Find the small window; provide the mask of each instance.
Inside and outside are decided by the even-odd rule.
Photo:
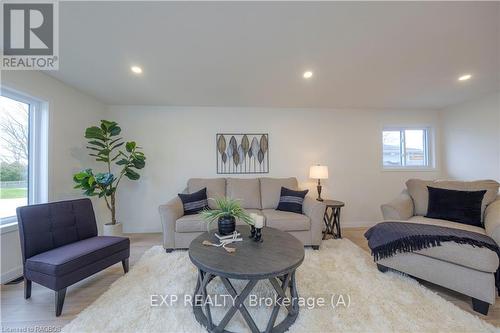
[[[406,168],[410,169],[429,168],[433,167],[430,148],[430,138],[431,130],[428,128],[385,128],[382,135],[383,147],[383,165],[384,169],[397,169]]]
[[[43,194],[46,189],[44,173],[46,169],[46,139],[42,136],[46,132],[41,102],[24,95],[4,89],[0,96],[0,225],[15,222],[16,218],[16,208],[27,205],[44,201],[47,197]]]

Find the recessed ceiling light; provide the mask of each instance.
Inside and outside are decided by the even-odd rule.
[[[465,74],[461,76],[457,79],[460,81],[466,81],[470,79],[471,79],[472,75],[470,74]]]
[[[303,78],[308,79],[309,79],[313,76],[313,72],[311,71],[307,71],[303,73]]]
[[[137,66],[131,66],[131,68],[130,68],[133,73],[137,74],[141,74],[143,71],[141,67]]]

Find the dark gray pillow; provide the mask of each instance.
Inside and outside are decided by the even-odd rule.
[[[486,190],[476,191],[464,191],[452,190],[430,187],[428,186],[429,199],[428,204],[428,209],[426,217],[430,218],[441,219],[479,227],[483,227],[481,221],[481,206]]]
[[[296,213],[303,214],[302,205],[303,207],[303,202],[305,197],[308,192],[308,190],[301,191],[297,191],[293,190],[283,187],[281,187],[281,193],[280,200],[278,205],[277,210],[284,211],[292,212]]]
[[[198,213],[204,209],[208,209],[207,188],[204,188],[200,190],[191,194],[178,194],[183,204],[184,215],[192,215]]]

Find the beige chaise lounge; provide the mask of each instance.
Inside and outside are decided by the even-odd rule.
[[[322,238],[323,219],[325,208],[324,204],[308,196],[304,199],[303,208],[304,214],[300,214],[275,210],[278,205],[282,186],[292,189],[298,189],[297,178],[247,178],[243,179],[231,178],[197,179],[189,179],[185,193],[193,193],[205,187],[207,188],[207,197],[212,198],[226,196],[241,200],[242,207],[248,211],[257,213],[265,217],[265,225],[271,227],[286,231],[298,238],[306,246],[311,246],[318,249]],[[178,196],[159,207],[160,216],[163,229],[163,246],[167,250],[188,248],[191,241],[207,229],[206,223],[202,220],[199,214],[184,216],[182,202]],[[214,209],[214,201],[209,199],[209,207]],[[237,225],[244,223],[237,220]],[[216,222],[211,225],[216,228]]]
[[[430,224],[466,230],[488,235],[500,245],[500,198],[498,194],[499,183],[488,180],[471,182],[453,181],[427,181],[412,179],[406,183],[407,187],[396,199],[380,207],[385,221],[396,221],[401,220],[414,223]],[[489,249],[474,247],[470,245],[447,242],[440,246],[417,251],[413,253],[403,253],[378,261],[379,269],[384,270],[388,267],[459,292],[472,297],[472,301],[474,310],[487,315],[489,304],[494,304],[496,296],[495,278],[494,274],[497,270],[499,265],[499,259],[497,254]],[[457,190],[487,190],[483,200],[483,216],[484,228],[476,227],[444,220],[426,218],[428,199],[427,186]]]

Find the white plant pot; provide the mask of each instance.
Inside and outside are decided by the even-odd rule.
[[[115,224],[104,224],[103,227],[103,235],[106,236],[122,236],[123,234],[123,226],[121,223],[117,223]]]

